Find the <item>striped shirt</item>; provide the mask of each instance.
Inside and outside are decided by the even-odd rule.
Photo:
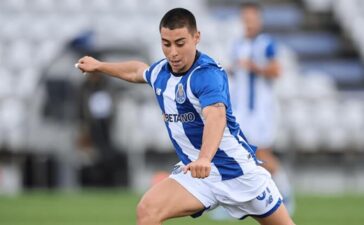
[[[185,165],[197,159],[201,150],[203,132],[205,120],[202,113],[202,109],[207,106],[217,103],[223,103],[226,107],[226,116],[227,122],[221,142],[217,151],[212,160],[212,167],[211,174],[218,176],[222,180],[226,180],[235,178],[244,174],[244,165],[254,163],[255,155],[255,148],[248,144],[233,115],[230,100],[227,74],[216,62],[207,55],[197,52],[196,60],[189,70],[182,76],[177,76],[173,74],[166,59],[157,62],[144,72],[144,79],[153,89],[160,107],[168,133],[177,154],[179,158]]]

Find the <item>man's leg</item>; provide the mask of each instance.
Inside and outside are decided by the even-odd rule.
[[[167,219],[172,218],[186,216],[191,215],[200,211],[204,209],[204,205],[196,198],[176,181],[170,178],[167,178],[154,186],[144,194],[137,207],[137,225],[159,225]]]
[[[279,170],[280,164],[279,160],[273,153],[271,148],[258,148],[256,154],[257,158],[263,162],[262,166],[269,171],[272,175],[278,170]]]
[[[256,217],[252,217],[256,220],[262,225],[294,225],[294,223],[290,217],[287,210],[283,204],[279,206],[279,207],[274,213],[266,217],[262,218]]]

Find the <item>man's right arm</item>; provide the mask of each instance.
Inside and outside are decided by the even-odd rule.
[[[140,61],[128,61],[116,63],[109,63],[100,61],[94,58],[89,56],[84,56],[86,57],[81,58],[76,65],[83,72],[89,73],[98,72],[104,73],[117,78],[134,83],[145,83],[143,75],[145,70],[149,68],[148,65]]]

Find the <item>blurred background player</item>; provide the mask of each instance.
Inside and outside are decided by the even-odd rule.
[[[113,150],[110,133],[113,115],[113,103],[112,94],[105,78],[99,74],[95,74],[92,76],[88,76],[85,80],[81,87],[80,96],[78,104],[80,107],[79,111],[81,123],[81,130],[82,136],[89,136],[89,139],[91,139],[94,145],[100,152],[100,157],[105,157],[109,155]]]
[[[286,174],[281,165],[279,159],[272,153],[276,128],[276,119],[275,96],[273,90],[273,84],[280,74],[280,65],[277,59],[277,45],[269,35],[262,33],[262,28],[261,6],[254,2],[248,2],[240,4],[240,18],[242,22],[244,30],[244,35],[235,41],[233,45],[231,64],[232,62],[231,92],[233,109],[238,122],[242,128],[249,142],[258,147],[257,152],[257,157],[263,162],[262,166],[266,168],[271,174],[282,194],[287,207],[292,215],[294,209],[294,205],[291,187]]]

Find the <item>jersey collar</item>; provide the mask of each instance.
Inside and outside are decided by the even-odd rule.
[[[171,67],[169,63],[167,63],[167,70],[174,76],[178,77],[186,75],[189,71],[190,73],[191,68],[193,68],[194,67],[196,62],[200,56],[201,54],[200,52],[196,50],[195,58],[193,63],[191,67],[185,72],[181,73],[175,73],[173,72]]]

